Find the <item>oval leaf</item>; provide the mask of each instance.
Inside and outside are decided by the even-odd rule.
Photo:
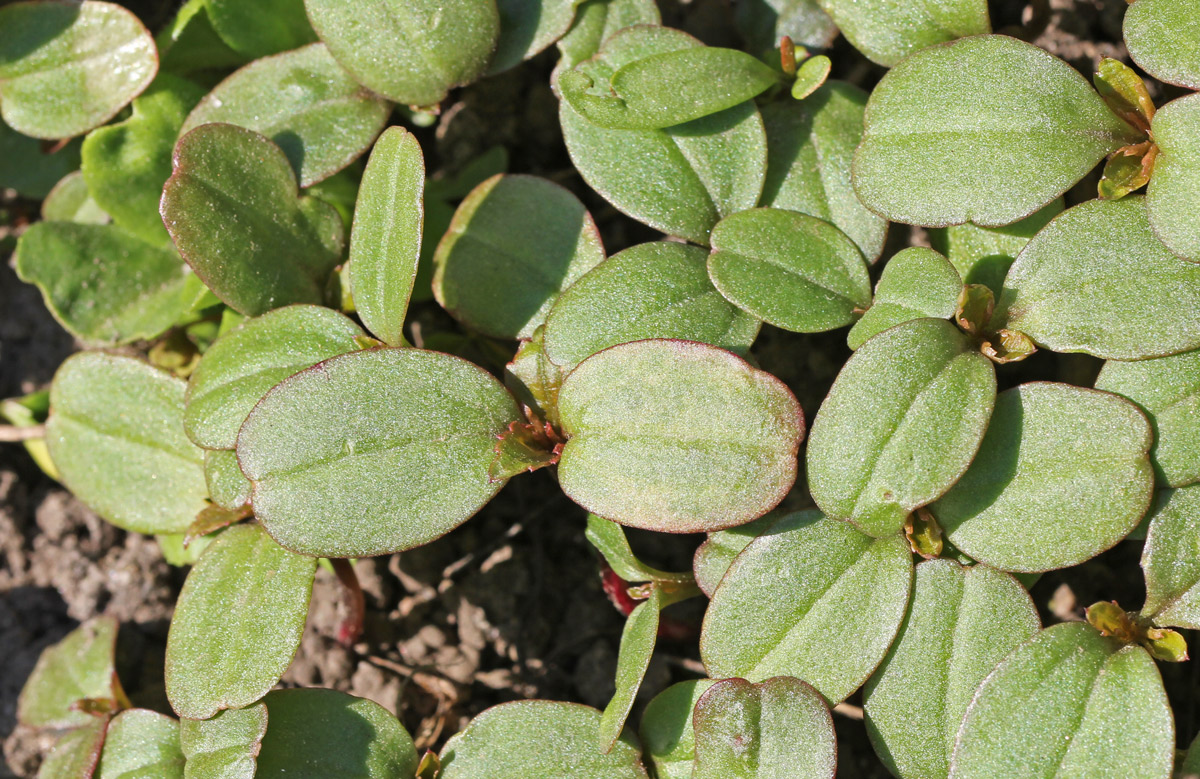
[[[808,482],[815,502],[831,517],[852,522],[866,532],[881,537],[898,532],[912,511],[939,498],[959,479],[979,450],[994,403],[996,382],[993,364],[973,349],[970,339],[945,320],[917,319],[880,334],[863,346],[844,366],[815,418],[807,455]]]
[[[109,723],[99,766],[95,776],[99,779],[184,779],[185,758],[180,746],[180,724],[177,720],[155,712],[143,709],[130,709],[120,713]]]
[[[222,81],[188,116],[181,132],[185,134],[200,125],[211,123],[228,123],[252,130],[272,140],[284,151],[303,188],[325,179],[344,168],[366,151],[387,121],[390,105],[361,86],[333,58],[324,44],[313,44],[302,48],[254,61]]]
[[[111,222],[111,216],[97,205],[91,195],[80,171],[72,171],[63,177],[46,196],[41,207],[41,218],[46,221],[65,221],[86,224],[102,225]]]
[[[502,174],[486,180],[464,199],[434,256],[435,272],[432,288],[439,303],[466,325],[485,334],[501,338],[529,338],[544,321],[557,295],[605,258],[604,251],[596,224],[582,203],[567,190],[547,180],[531,176]]]
[[[1199,629],[1200,625],[1200,546],[1196,543],[1200,535],[1200,486],[1160,491],[1156,506],[1151,515],[1141,563],[1145,571],[1147,598],[1142,613],[1158,625]]]
[[[877,754],[897,777],[946,777],[948,773],[957,730],[975,693],[985,678],[1010,652],[1034,636],[1041,628],[1037,611],[1025,590],[1010,576],[981,565],[966,568],[951,560],[931,560],[916,567],[913,595],[908,615],[886,659],[864,688],[866,727]]]
[[[789,677],[775,677],[758,684],[752,684],[742,679],[730,679],[718,682],[707,690],[697,703],[694,716],[695,764],[692,779],[817,779],[834,777],[837,761],[837,745],[829,710],[819,693],[803,681]]]
[[[300,553],[350,557],[371,556],[415,547],[437,538],[465,521],[497,493],[505,482],[488,478],[497,436],[520,416],[513,398],[493,377],[471,364],[449,355],[412,349],[378,349],[335,357],[287,380],[270,392],[247,419],[238,438],[238,454],[243,470],[254,484],[252,501],[257,516],[277,541]]]
[[[1108,361],[1096,379],[1095,388],[1123,396],[1136,404],[1147,415],[1154,429],[1154,441],[1151,457],[1159,481],[1174,488],[1200,481],[1200,427],[1195,423],[1200,416],[1200,350],[1160,358],[1131,362]]]
[[[560,38],[571,28],[580,0],[540,0],[536,3],[525,0],[496,0],[500,20],[499,37],[488,71],[489,75],[505,71],[536,55]]]
[[[327,777],[360,777],[364,779],[389,779],[412,776],[417,769],[418,757],[411,738],[396,718],[376,703],[338,691],[323,689],[291,689],[271,691],[263,700],[268,712],[268,725],[259,756],[256,777],[263,779],[300,776]]]
[[[1200,95],[1190,95],[1163,106],[1154,116],[1151,127],[1160,153],[1155,160],[1146,200],[1151,225],[1155,233],[1172,252],[1185,259],[1200,263],[1200,228],[1195,217],[1195,204],[1200,197]]]
[[[122,122],[96,129],[85,138],[82,146],[83,174],[92,197],[121,226],[145,241],[164,246],[170,240],[158,210],[163,188],[172,171],[172,152],[187,114],[203,96],[203,88],[193,82],[164,72],[132,105],[132,115]]]
[[[1161,81],[1192,89],[1200,89],[1200,22],[1188,0],[1136,0],[1126,12],[1123,25],[1124,39],[1133,60],[1145,71]]]
[[[570,371],[590,355],[617,344],[652,338],[673,338],[704,342],[745,355],[760,329],[760,321],[729,303],[714,287],[707,273],[707,254],[703,249],[674,242],[657,242],[635,246],[618,253],[583,276],[557,299],[546,320],[545,347],[549,360]]]
[[[254,779],[258,755],[269,722],[265,703],[259,702],[242,709],[228,709],[207,720],[182,720],[180,734],[181,747],[187,761],[185,779]]]
[[[342,257],[344,225],[333,206],[313,197],[298,197],[296,181],[286,156],[273,142],[253,131],[224,123],[199,126],[180,139],[174,155],[174,173],[165,185],[161,206],[162,217],[177,248],[198,275],[221,300],[243,314],[254,316],[289,303],[321,303],[328,277]]]
[[[752,522],[725,530],[710,533],[708,537],[696,550],[693,561],[693,570],[696,583],[704,594],[711,598],[733,561],[753,540],[766,532],[780,517],[777,513],[771,512]]]
[[[66,732],[57,741],[42,763],[37,774],[37,779],[61,779],[65,777],[89,779],[93,776],[100,758],[106,733],[109,717],[89,717],[89,723]]]
[[[849,348],[858,349],[873,336],[899,324],[921,318],[949,319],[955,315],[963,284],[958,272],[946,257],[935,251],[921,247],[911,247],[896,254],[886,265],[876,288],[874,301],[847,336]]]
[[[673,684],[651,700],[644,712],[639,731],[639,735],[644,746],[646,758],[650,761],[658,779],[691,779],[695,758],[693,711],[701,696],[716,682],[709,679],[695,679]]]
[[[911,53],[930,46],[963,37],[991,33],[991,27],[986,0],[918,0],[897,5],[888,0],[819,0],[821,7],[828,13],[847,40],[870,60],[886,67],[894,66]]]
[[[832,704],[845,699],[867,679],[885,655],[905,615],[912,581],[912,553],[902,535],[875,540],[843,522],[825,518],[814,510],[787,515],[747,547],[733,562],[709,604],[701,637],[701,654],[710,677],[740,677],[757,682],[776,676],[794,676],[810,683]]]
[[[5,33],[0,39],[0,113],[7,125],[24,134],[43,139],[71,138],[106,122],[150,84],[157,70],[158,60],[153,37],[132,12],[116,4],[89,0],[82,3],[40,2],[15,2],[0,9],[0,27]]]
[[[203,471],[202,452],[189,441],[183,430],[183,382],[136,359],[91,352],[70,357],[58,370],[51,388],[51,411],[46,436],[49,451],[66,487],[100,516],[121,528],[140,533],[182,533],[206,504],[207,491]]]
[[[248,59],[255,59],[294,49],[315,41],[316,37],[306,16],[303,0],[256,0],[252,4],[240,0],[206,0],[207,12],[213,29],[225,44]]]
[[[998,311],[1007,316],[1007,327],[1024,333],[1041,345],[1058,352],[1080,351],[1108,359],[1146,359],[1200,347],[1200,264],[1183,261],[1171,254],[1152,233],[1143,196],[1129,196],[1117,201],[1092,200],[1077,206],[1057,217],[1028,244],[1010,270]]]
[[[1039,572],[1078,564],[1113,546],[1132,531],[1148,509],[1153,491],[1153,472],[1149,462],[1150,428],[1144,416],[1129,402],[1106,393],[1055,383],[1032,383],[1000,393],[978,456],[952,490],[930,507],[949,539],[968,556],[1006,571]]]
[[[1145,650],[1103,637],[1087,623],[1073,622],[1051,626],[1018,649],[989,676],[977,694],[959,731],[950,776],[956,779],[976,778],[1126,775],[1131,756],[1136,756],[1136,775],[1148,779],[1168,779],[1174,755],[1174,727],[1159,671]]]
[[[485,776],[489,779],[647,779],[636,741],[629,734],[622,737],[608,754],[602,753],[595,741],[601,715],[599,711],[583,705],[537,700],[526,700],[494,706],[480,714],[461,732],[448,741],[441,754],[442,772],[438,779],[475,779]]]
[[[588,68],[560,73],[557,84],[559,91],[574,110],[598,127],[623,130],[651,130],[669,127],[711,115],[749,100],[780,81],[778,74],[753,56],[733,49],[700,46],[653,53],[621,63],[602,84],[596,84]]]
[[[240,524],[223,531],[207,549],[185,581],[171,622],[166,651],[166,692],[173,709],[182,717],[205,720],[223,709],[244,707],[260,699],[279,681],[298,648],[306,620],[317,560],[283,550],[256,524]]]
[[[350,284],[358,314],[369,330],[388,345],[404,346],[403,326],[420,258],[424,207],[423,201],[425,169],[421,148],[415,138],[401,127],[387,129],[375,145],[364,172],[355,207],[350,246]]]
[[[39,729],[59,729],[85,726],[97,719],[94,715],[74,708],[74,703],[85,699],[117,701],[119,685],[115,673],[115,646],[118,624],[114,617],[102,616],[90,620],[74,630],[59,642],[43,651],[23,687],[17,702],[16,718],[24,726]]]
[[[613,697],[603,711],[599,727],[599,743],[601,751],[608,753],[614,748],[620,738],[650,663],[655,646],[659,628],[660,612],[664,604],[662,590],[655,587],[648,599],[640,603],[629,615],[621,636],[616,672],[616,689]]]
[[[752,314],[776,326],[796,332],[820,332],[846,325],[853,321],[856,309],[869,307],[871,299],[870,280],[862,254],[848,237],[833,225],[811,216],[779,209],[754,209],[728,216],[713,229],[711,240],[713,251],[708,260],[709,274],[714,284],[727,299]]]
[[[861,205],[851,185],[851,166],[854,152],[862,137],[863,114],[868,95],[853,85],[837,81],[828,83],[801,102],[776,100],[761,108],[768,146],[768,166],[760,205],[808,214],[835,225],[854,241],[868,261],[874,262],[882,253],[888,222]]]
[[[635,131],[606,129],[591,123],[564,100],[560,102],[560,120],[571,161],[588,184],[621,211],[653,228],[706,245],[709,233],[719,218],[755,206],[761,193],[766,166],[766,139],[761,118],[751,102],[668,129]],[[592,69],[616,70],[623,64],[651,54],[694,48],[703,45],[690,35],[670,28],[640,26],[625,29],[612,36],[591,63]]]
[[[872,93],[866,109],[865,132],[854,161],[854,186],[865,206],[894,221],[939,227],[969,221],[985,226],[1004,225],[1030,215],[1074,185],[1105,156],[1139,139],[1136,131],[1116,116],[1076,70],[1036,46],[1005,36],[975,36],[917,52],[886,74]]]
[[[586,360],[565,379],[558,399],[563,431],[569,436],[558,466],[558,479],[566,494],[592,512],[625,525],[667,532],[714,530],[747,522],[771,510],[788,492],[796,476],[796,453],[804,432],[803,412],[789,390],[777,379],[728,352],[707,345],[686,341],[650,340],[615,346]]]
[[[185,430],[197,444],[212,449],[231,449],[236,445],[238,432],[246,417],[267,391],[286,378],[327,359],[360,349],[356,340],[364,335],[363,331],[344,315],[326,308],[298,305],[278,309],[247,321],[226,333],[213,344],[189,379],[186,396]]]
[[[304,0],[307,12],[320,37],[337,60],[361,83],[376,93],[402,104],[429,106],[440,102],[450,88],[470,83],[484,73],[497,42],[500,21],[495,0],[363,0],[350,4],[340,0]]]
[[[22,234],[16,253],[16,268],[20,279],[39,286],[48,309],[67,330],[86,343],[97,345],[117,345],[159,336],[189,310],[184,296],[188,276],[187,269],[173,249],[151,245],[113,224],[102,225],[61,222],[38,222]]]

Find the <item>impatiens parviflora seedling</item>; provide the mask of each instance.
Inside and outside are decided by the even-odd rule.
[[[767,61],[666,28],[651,0],[400,2],[190,0],[154,42],[123,8],[89,0],[69,15],[58,2],[18,2],[0,11],[0,144],[27,144],[0,162],[25,194],[49,194],[42,221],[23,233],[15,263],[65,328],[91,347],[136,345],[150,360],[93,350],[64,362],[45,403],[6,405],[14,424],[46,424],[47,466],[100,515],[125,529],[156,534],[174,562],[193,565],[169,631],[166,688],[181,721],[129,708],[115,689],[57,694],[42,672],[31,683],[56,711],[87,700],[43,773],[113,776],[154,766],[164,776],[281,775],[303,764],[324,775],[587,779],[833,776],[835,740],[828,708],[862,687],[869,737],[897,776],[1004,776],[1015,758],[1048,774],[1103,775],[1125,752],[1143,755],[1138,776],[1170,774],[1171,716],[1149,653],[1165,661],[1186,655],[1171,627],[1197,628],[1198,561],[1193,357],[1200,349],[1200,241],[1190,209],[1200,185],[1194,94],[1155,109],[1140,78],[1112,59],[1100,63],[1093,87],[1062,62],[1026,43],[995,34],[979,0],[883,7],[829,0],[768,19]],[[441,749],[420,759],[400,724],[373,704],[329,691],[274,689],[300,640],[319,556],[327,558],[353,592],[351,558],[428,544],[466,520],[520,472],[551,467],[565,493],[589,511],[588,532],[630,604],[613,697],[604,712],[572,704],[525,700],[488,709]],[[509,174],[503,149],[480,156],[456,175],[430,168],[413,133],[387,126],[396,101],[404,117],[431,116],[451,88],[513,67],[556,41],[562,57],[553,77],[567,152],[583,180],[620,212],[673,237],[607,253],[600,223],[571,191],[542,177]],[[1083,563],[1127,537],[1145,518],[1147,603],[1137,615],[1098,605],[1093,623],[1042,627],[1020,578]],[[848,359],[813,423],[805,480],[818,509],[772,512],[793,486],[806,424],[791,390],[753,361],[762,323],[806,334],[848,327]],[[709,678],[669,687],[648,706],[635,738],[626,724],[669,603],[703,592],[711,598],[699,643]],[[1192,48],[1163,44],[1192,34],[1183,0],[1136,0],[1125,21],[1128,50],[1150,75],[1193,90],[1200,82]],[[1003,366],[1038,351],[1086,353],[1109,360],[1094,390],[1050,381],[1007,387]],[[658,572],[634,558],[620,525],[664,532],[709,532],[689,573]],[[892,68],[871,94],[829,78],[831,60],[797,52],[829,46],[835,23],[869,59]],[[471,335],[410,330],[409,303],[436,299]],[[514,350],[489,338],[521,341],[506,369],[408,345],[473,343],[483,355]],[[909,247],[882,261],[889,219],[928,226],[933,249]],[[1108,156],[1100,199],[1065,209],[1060,195]],[[334,742],[312,724],[341,716],[371,723],[374,736]],[[34,54],[17,40],[35,26],[59,31]],[[88,135],[46,156],[30,140]],[[87,96],[73,78],[105,66]],[[755,10],[738,8],[740,24],[763,28]],[[54,101],[39,106],[30,85],[46,86]]]

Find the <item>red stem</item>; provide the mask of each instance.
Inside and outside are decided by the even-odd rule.
[[[365,612],[365,601],[362,589],[351,562],[343,558],[332,558],[331,562],[333,569],[342,585],[342,599],[347,612],[338,629],[337,639],[343,646],[350,647],[362,636]]]

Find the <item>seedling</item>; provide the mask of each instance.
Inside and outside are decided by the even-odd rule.
[[[132,707],[113,676],[116,622],[101,617],[46,652],[19,702],[23,723],[64,731],[42,775],[212,777],[285,775],[520,779],[833,777],[836,765],[834,706],[861,691],[867,731],[883,764],[899,777],[998,777],[1029,768],[1039,775],[1170,777],[1176,728],[1156,664],[1188,659],[1180,628],[1200,629],[1200,424],[1200,101],[1193,93],[1156,107],[1140,74],[1114,59],[1098,63],[1093,83],[1039,47],[992,31],[984,2],[739,4],[748,51],[713,46],[664,25],[651,0],[545,0],[188,2],[155,39],[130,12],[111,3],[40,0],[0,8],[0,145],[3,182],[46,204],[15,250],[18,275],[41,289],[50,312],[90,349],[65,361],[45,394],[0,406],[40,464],[110,523],[159,538],[169,561],[191,566],[169,630],[165,686],[177,719]],[[301,642],[317,565],[333,567],[350,604],[341,639],[352,644],[363,615],[352,559],[429,545],[473,517],[512,479],[542,468],[578,506],[624,616],[614,695],[603,712],[569,702],[519,701],[492,707],[423,758],[400,723],[376,704],[329,690],[275,690]],[[561,57],[552,77],[566,150],[580,178],[615,209],[665,236],[608,254],[606,223],[559,180],[509,172],[505,150],[492,150],[452,175],[395,116],[423,128],[453,88],[505,72],[556,43]],[[1145,606],[1135,613],[1101,600],[1084,621],[1043,626],[1027,588],[1040,573],[1079,566],[1134,535],[1144,526]],[[1153,78],[1200,89],[1200,32],[1185,0],[1136,0],[1125,19],[1132,60]],[[760,366],[754,348],[764,324],[800,334],[845,329],[850,351],[808,429],[793,388]],[[709,677],[669,686],[638,714],[636,702],[669,606],[708,595],[698,652]],[[636,557],[622,529],[708,534],[688,572],[661,571]],[[1020,381],[1015,363],[1038,353],[1082,353],[1107,361],[1096,382]],[[869,94],[829,76],[849,70],[825,54],[836,27],[886,73]],[[409,308],[435,299],[461,331],[415,329]],[[886,249],[889,221],[927,227],[931,245]],[[1062,196],[1106,160],[1095,200]],[[36,144],[85,136],[50,154]]]

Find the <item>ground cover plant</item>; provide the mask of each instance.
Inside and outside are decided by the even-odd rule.
[[[58,737],[38,776],[668,779],[831,777],[838,771],[840,712],[860,716],[877,764],[898,777],[1169,777],[1200,772],[1191,677],[1168,690],[1163,676],[1188,661],[1187,632],[1200,628],[1200,109],[1200,20],[1188,0],[1135,0],[1123,19],[1130,61],[1098,59],[1091,78],[1017,34],[995,34],[987,3],[762,2],[737,7],[741,46],[710,45],[664,22],[654,0],[272,0],[255,4],[190,0],[155,35],[124,5],[25,0],[0,7],[0,183],[42,203],[41,219],[21,227],[14,267],[84,350],[65,360],[47,390],[4,403],[5,433],[98,515],[125,531],[155,536],[169,562],[188,569],[165,643],[164,688],[173,716],[133,705],[118,676],[116,620],[93,618],[43,654],[16,706],[20,722]],[[352,646],[365,628],[356,561],[439,544],[515,481],[533,480],[578,508],[566,521],[592,546],[604,589],[626,619],[607,706],[535,699],[503,701],[424,749],[384,706],[332,689],[279,687],[301,643],[319,569],[335,574],[345,603],[338,638]],[[551,83],[572,180],[509,171],[503,148],[447,171],[421,142],[452,91],[488,78],[499,84],[538,55],[555,60]],[[1052,625],[1028,592],[1043,577],[1083,572],[1104,555],[1140,546],[1144,601],[1056,608]],[[690,676],[638,703],[658,643],[676,637],[681,610],[701,602]],[[689,570],[662,570],[636,549],[658,535],[703,534]],[[878,69],[869,91],[839,78],[837,32]],[[638,224],[635,241],[605,233],[615,218]],[[829,363],[830,387],[811,367]]]

